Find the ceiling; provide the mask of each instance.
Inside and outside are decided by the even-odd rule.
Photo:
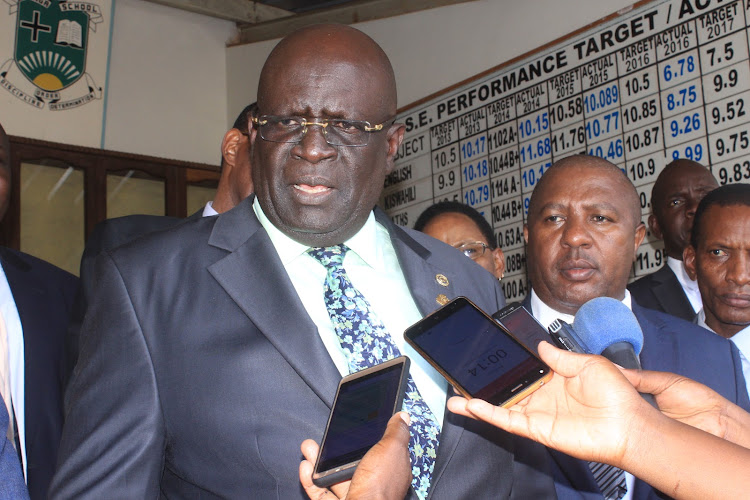
[[[442,6],[466,2],[476,0],[143,0],[174,8],[232,21],[238,25],[238,35],[227,45],[237,45],[279,38],[306,25],[327,22],[350,24],[395,16]]]

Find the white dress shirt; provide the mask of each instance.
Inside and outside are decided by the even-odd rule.
[[[560,319],[570,324],[574,324],[574,316],[554,310],[541,300],[532,288],[531,295],[531,306],[533,315],[546,329],[555,319]],[[635,476],[625,471],[627,491],[621,500],[632,500],[633,494]],[[626,288],[624,297],[621,302],[632,311],[632,304],[630,292]]]
[[[691,280],[685,269],[684,262],[680,260],[671,257],[667,257],[667,264],[676,276],[695,312],[698,313],[702,308],[702,300],[697,281]]]
[[[219,213],[214,209],[212,205],[212,201],[208,201],[205,206],[202,213],[202,217],[212,216],[219,215]]]
[[[411,295],[386,229],[375,221],[372,211],[364,226],[351,238],[344,243],[352,250],[346,254],[343,264],[352,283],[366,298],[391,335],[392,340],[402,353],[411,359],[410,373],[422,397],[428,405],[442,427],[448,385],[443,377],[405,342],[402,332],[422,317]],[[293,240],[281,232],[267,219],[256,198],[252,207],[260,222],[266,230],[308,314],[317,327],[321,339],[339,372],[343,376],[349,373],[348,363],[332,324],[324,300],[324,284],[327,272],[321,264],[306,252],[309,247]]]
[[[8,282],[2,266],[0,266],[0,311],[5,321],[8,338],[11,399],[13,405],[15,422],[18,430],[18,438],[21,448],[22,466],[25,478],[27,473],[27,460],[25,446],[25,395],[24,342],[22,326],[16,305]]]

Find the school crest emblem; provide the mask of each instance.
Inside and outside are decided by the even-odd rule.
[[[5,0],[16,13],[15,36],[15,46],[13,58],[0,66],[0,85],[18,98],[40,109],[48,105],[50,110],[60,110],[78,107],[92,100],[101,98],[101,88],[97,87],[92,76],[86,73],[87,48],[91,34],[96,32],[96,25],[102,21],[101,8],[96,3],[65,0]],[[29,82],[25,85],[16,79],[20,73]]]

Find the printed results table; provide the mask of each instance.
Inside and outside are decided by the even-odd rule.
[[[497,242],[506,255],[506,274],[502,282],[507,300],[519,300],[527,294],[526,261],[522,229],[533,187],[553,161],[579,152],[604,157],[624,170],[639,192],[644,223],[650,213],[651,186],[662,168],[672,159],[688,158],[710,166],[719,183],[750,182],[750,137],[747,125],[750,120],[750,76],[749,47],[750,0],[729,2],[595,59],[476,108],[407,137],[399,152],[396,171],[387,179],[381,204],[397,223],[410,226],[425,207],[442,200],[458,200],[477,208],[494,227]],[[633,272],[636,277],[652,272],[663,264],[661,245],[649,234],[635,261]],[[575,50],[587,50],[585,44]]]

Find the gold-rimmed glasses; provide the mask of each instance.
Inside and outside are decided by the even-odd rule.
[[[325,118],[309,120],[303,117],[291,116],[262,115],[258,117],[253,117],[252,121],[258,128],[261,138],[267,141],[281,143],[297,143],[301,141],[310,126],[320,126],[327,143],[334,146],[347,146],[352,147],[367,146],[370,134],[381,130],[394,119],[389,119],[382,123],[373,125],[367,121],[340,119],[325,119]]]

